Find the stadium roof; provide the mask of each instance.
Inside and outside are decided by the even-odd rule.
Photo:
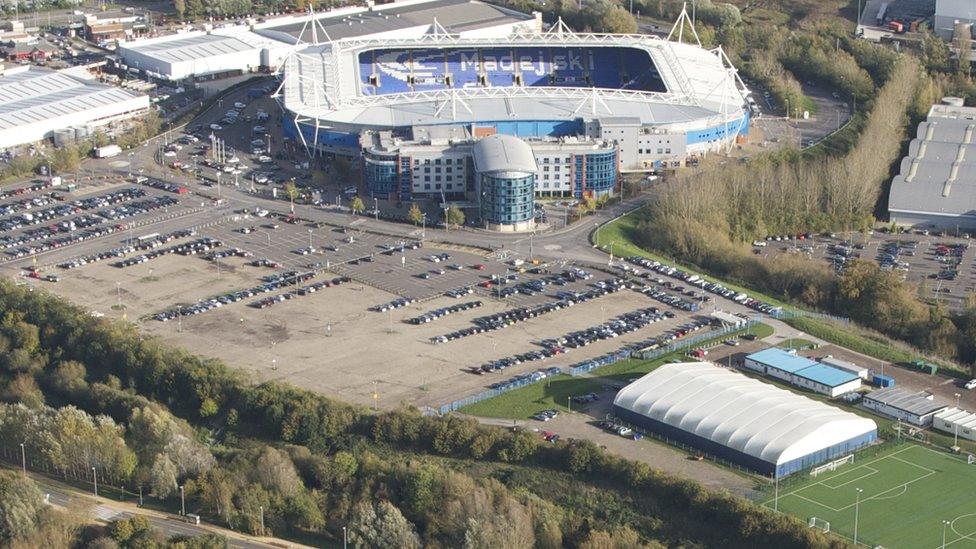
[[[893,387],[867,393],[864,398],[868,400],[872,400],[903,411],[909,413],[920,416],[926,415],[946,408],[947,406],[927,397],[925,393],[916,393],[900,388]]]
[[[11,129],[47,120],[54,120],[102,107],[126,103],[140,96],[123,89],[80,78],[65,73],[30,66],[28,70],[22,70],[0,76],[0,130]]]
[[[795,372],[794,375],[829,387],[836,387],[860,379],[856,374],[824,364],[816,364]]]
[[[930,111],[929,118],[918,126],[917,137],[911,142],[908,155],[902,160],[900,173],[893,179],[889,199],[889,210],[896,213],[919,213],[969,217],[976,216],[976,108],[937,109],[938,105]]]
[[[493,135],[480,140],[473,146],[473,159],[476,171],[481,173],[506,172],[520,172],[524,174],[532,174],[538,172],[538,168],[532,148],[524,141],[516,137],[508,135]]]
[[[789,373],[794,373],[817,364],[815,361],[783,350],[778,348],[772,347],[750,354],[746,358]]]
[[[533,19],[530,15],[475,0],[436,0],[434,1],[400,6],[394,5],[376,6],[373,11],[356,13],[341,17],[327,13],[316,19],[317,31],[325,31],[332,40],[351,38],[433,24],[434,19],[449,32],[458,32],[497,25],[509,22],[513,23]],[[287,34],[297,39],[306,27],[305,20],[278,26],[268,25],[263,30]],[[309,40],[308,29],[302,39]]]
[[[671,363],[660,367],[624,388],[615,397],[614,406],[626,409],[770,463],[779,464],[794,460],[876,430],[877,426],[873,421],[709,363]]]
[[[174,63],[204,59],[216,56],[257,50],[272,44],[271,40],[255,33],[238,29],[216,30],[209,33],[195,33],[191,36],[175,35],[156,40],[150,39],[121,44],[122,48],[141,53],[167,63]]]

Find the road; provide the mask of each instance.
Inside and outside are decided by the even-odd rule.
[[[195,525],[183,522],[174,516],[154,510],[141,508],[133,503],[117,502],[102,497],[94,498],[90,495],[81,493],[73,487],[66,485],[44,476],[30,473],[30,475],[47,497],[50,504],[57,507],[68,508],[71,503],[79,500],[92,503],[91,514],[93,519],[104,522],[127,518],[138,515],[147,517],[152,525],[168,537],[177,536],[198,536],[214,533],[227,537],[228,547],[239,549],[265,549],[276,547],[302,548],[307,546],[275,538],[263,538],[265,541],[212,525],[207,524]]]

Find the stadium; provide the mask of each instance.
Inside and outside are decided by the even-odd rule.
[[[543,33],[520,26],[507,36],[451,33],[435,21],[427,33],[412,37],[357,37],[324,41],[297,48],[284,61],[279,98],[290,120],[284,132],[312,155],[345,156],[362,161],[362,191],[372,197],[402,201],[430,198],[480,210],[482,195],[504,196],[504,188],[485,188],[509,185],[502,176],[484,180],[477,169],[475,142],[497,134],[518,138],[501,147],[521,159],[528,153],[535,157],[534,172],[523,162],[511,174],[522,183],[529,176],[537,196],[572,197],[611,195],[619,188],[619,173],[679,167],[694,158],[729,149],[749,129],[748,91],[720,47],[712,50],[702,48],[691,26],[692,44],[682,40],[689,18],[683,13],[668,38],[643,35],[614,35],[571,32],[561,21]],[[533,228],[533,209],[510,212],[495,207],[484,225],[503,230],[523,230]]]

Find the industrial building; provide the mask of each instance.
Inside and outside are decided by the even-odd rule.
[[[862,379],[855,373],[823,363],[819,363],[815,361],[778,348],[768,348],[745,357],[743,364],[745,368],[785,381],[796,386],[832,397],[836,397],[857,390],[861,387]]]
[[[942,103],[932,106],[926,120],[919,124],[915,138],[910,143],[908,154],[901,162],[900,173],[892,181],[888,206],[891,221],[899,225],[956,230],[976,230],[976,108],[963,106],[962,98],[945,98]]]
[[[976,4],[971,0],[937,0],[934,18],[934,32],[946,41],[952,41],[960,25],[971,33],[972,29],[971,25],[976,22]],[[970,42],[973,37],[970,33]]]
[[[783,477],[850,453],[877,440],[877,425],[873,421],[709,363],[667,363],[619,391],[612,405],[612,412],[617,418],[648,432],[695,447],[706,453],[776,478]]]
[[[170,35],[119,43],[118,53],[123,68],[155,78],[173,81],[242,74],[278,68],[286,55],[301,44],[352,38],[417,37],[431,30],[436,20],[439,27],[468,36],[505,36],[519,28],[538,28],[542,19],[476,0],[408,0],[393,3],[340,8],[321,13],[275,18],[264,21],[252,20],[240,25],[206,26],[202,29]]]
[[[0,149],[52,138],[57,131],[73,128],[87,135],[93,128],[134,117],[146,113],[150,104],[148,96],[100,83],[91,78],[83,70],[71,69],[56,71],[30,66],[20,66],[6,69],[0,76]]]
[[[934,396],[927,393],[916,393],[894,387],[874,391],[865,395],[862,402],[865,407],[877,413],[901,420],[916,426],[925,427],[932,425],[934,416],[948,407],[934,400]]]
[[[836,358],[830,355],[828,355],[819,359],[819,363],[851,373],[856,375],[864,381],[870,381],[871,377],[871,370],[867,368],[859,366],[854,363]]]
[[[944,409],[933,416],[933,427],[954,436],[972,441],[976,441],[976,414],[953,407]]]
[[[236,26],[205,31],[194,31],[129,42],[119,42],[118,53],[125,69],[154,78],[173,81],[210,76],[244,74],[275,66],[288,52],[291,46],[257,34],[245,27]]]

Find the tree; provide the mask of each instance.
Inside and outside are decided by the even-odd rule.
[[[463,225],[465,221],[465,216],[462,210],[456,206],[454,204],[448,208],[446,215],[446,222],[451,225],[458,226]]]
[[[184,19],[186,11],[186,5],[185,0],[174,0],[174,8],[176,12],[179,19]]]
[[[287,497],[294,496],[303,489],[303,484],[289,456],[286,453],[266,445],[255,463],[254,470],[256,480],[269,491],[277,492]]]
[[[408,214],[408,219],[417,226],[422,222],[423,217],[423,213],[419,206],[415,203],[412,203],[409,209]]]
[[[365,210],[365,206],[362,199],[358,196],[356,196],[351,200],[350,207],[351,211],[355,214],[359,214]]]
[[[414,549],[420,547],[420,541],[411,523],[405,518],[397,507],[384,499],[375,506],[366,502],[361,503],[355,508],[353,518],[348,527],[348,537],[353,546],[381,549]]]
[[[34,531],[37,525],[39,514],[44,507],[41,493],[33,481],[19,473],[3,469],[0,473],[0,539],[8,541],[25,536]]]
[[[285,183],[283,188],[283,192],[288,199],[293,203],[299,196],[299,192],[294,182],[293,181],[289,181]]]
[[[169,497],[177,488],[177,476],[178,472],[176,467],[165,453],[158,453],[150,471],[150,487],[153,494],[157,497],[163,499]]]

